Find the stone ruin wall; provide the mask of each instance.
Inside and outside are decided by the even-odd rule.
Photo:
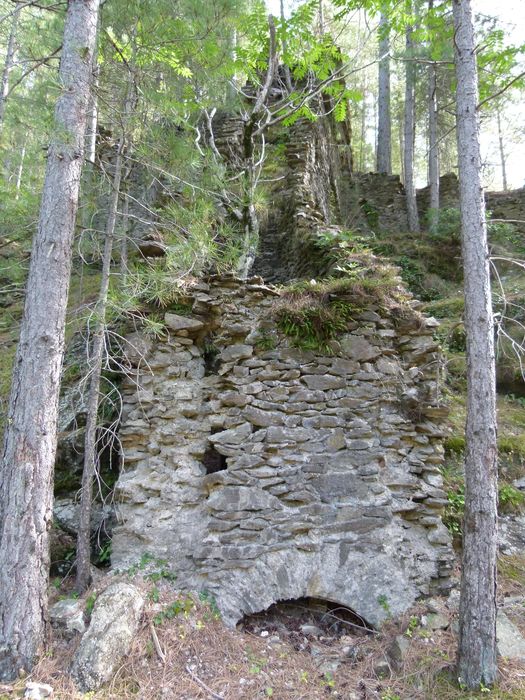
[[[418,323],[387,318],[374,306],[359,315],[340,339],[333,357],[293,349],[276,331],[270,315],[276,292],[255,278],[244,283],[231,277],[217,277],[196,284],[192,290],[193,312],[191,319],[167,314],[169,340],[153,342],[138,334],[130,339],[137,352],[129,358],[138,364],[123,385],[124,410],[121,432],[124,466],[116,488],[120,524],[114,529],[112,566],[124,569],[146,553],[168,560],[182,589],[209,591],[216,599],[226,621],[233,624],[245,614],[260,611],[276,601],[312,596],[349,606],[369,623],[377,626],[387,615],[403,613],[419,596],[448,591],[452,557],[448,533],[440,519],[445,499],[439,467],[441,463],[444,409],[438,403],[439,360],[433,334],[436,322],[429,318]],[[270,337],[276,348],[266,349]]]
[[[280,600],[317,597],[348,606],[370,624],[378,625],[389,615],[403,613],[418,597],[448,591],[453,556],[449,536],[440,519],[446,501],[440,470],[445,409],[439,403],[439,354],[433,339],[435,320],[386,314],[372,304],[351,323],[330,356],[294,349],[276,330],[271,309],[279,292],[256,277],[244,282],[224,275],[195,283],[190,294],[192,317],[165,316],[170,339],[152,342],[137,333],[130,339],[137,352],[129,357],[137,366],[123,383],[124,410],[120,434],[125,462],[117,487],[119,522],[113,537],[112,566],[124,569],[146,553],[169,561],[181,588],[208,591],[215,597],[226,621],[231,624]],[[350,213],[334,212],[332,159],[324,125],[299,122],[289,130],[285,149],[286,177],[275,192],[274,206],[262,230],[260,252],[253,271],[272,281],[323,276],[329,268],[314,243],[317,231],[338,230],[333,221],[364,231],[371,229],[370,214],[378,211],[379,225],[406,231],[404,194],[398,178],[354,174],[346,183]],[[240,122],[221,114],[215,136],[218,149],[235,154]]]

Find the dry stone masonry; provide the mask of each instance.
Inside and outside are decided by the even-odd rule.
[[[372,626],[407,609],[419,596],[448,591],[452,557],[449,538],[440,516],[445,500],[440,472],[444,411],[438,400],[439,356],[432,336],[437,322],[414,315],[390,317],[373,306],[359,314],[333,346],[333,354],[325,355],[293,348],[276,330],[271,311],[279,292],[255,277],[245,283],[227,275],[196,282],[188,293],[193,312],[189,317],[166,313],[167,338],[156,342],[139,333],[130,337],[129,359],[134,365],[123,388],[125,406],[121,431],[124,465],[117,487],[120,523],[113,537],[113,567],[126,568],[146,553],[169,561],[182,588],[207,591],[214,596],[226,621],[232,625],[245,614],[263,610],[276,601],[311,596],[347,605]]]
[[[312,124],[301,120],[286,132],[269,133],[268,149],[281,142],[280,180],[270,195],[273,199],[267,220],[261,222],[261,239],[253,277],[245,282],[226,275],[195,281],[182,301],[191,314],[166,313],[167,337],[154,341],[139,332],[129,338],[130,371],[123,385],[124,409],[120,434],[125,462],[116,487],[120,523],[113,532],[112,565],[124,569],[146,555],[168,561],[182,589],[209,591],[229,625],[278,601],[312,597],[347,606],[373,626],[408,609],[419,597],[449,590],[452,559],[450,540],[440,516],[446,501],[440,471],[445,410],[439,403],[440,358],[433,337],[437,323],[407,308],[396,313],[377,302],[363,303],[324,353],[296,349],[277,329],[275,309],[282,291],[266,283],[326,277],[335,261],[319,249],[319,235],[338,234],[336,224],[359,220],[364,231],[378,208],[399,227],[404,226],[404,208],[398,206],[403,194],[398,180],[388,179],[384,188],[369,176],[346,178],[345,188],[334,189],[335,174],[344,160],[335,158],[326,123]],[[214,123],[215,144],[228,157],[235,160],[240,128],[239,118],[220,114]],[[347,213],[340,208],[345,195]]]

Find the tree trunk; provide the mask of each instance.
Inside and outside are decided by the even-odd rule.
[[[123,282],[125,282],[129,271],[128,260],[128,240],[129,218],[129,199],[127,195],[127,191],[125,189],[123,200],[122,225],[122,232],[120,254],[120,272]]]
[[[88,118],[86,140],[86,158],[89,164],[90,173],[92,171],[96,156],[96,141],[98,125],[98,99],[97,92],[99,80],[99,69],[96,54],[95,52],[93,64],[93,86],[90,97],[90,108]]]
[[[97,433],[100,386],[105,345],[106,315],[112,256],[123,168],[124,152],[127,136],[126,132],[133,104],[134,78],[132,69],[129,70],[129,82],[122,121],[122,130],[118,145],[114,168],[105,234],[100,287],[98,299],[94,311],[95,324],[90,362],[90,379],[86,410],[86,428],[84,446],[84,462],[83,466],[76,564],[76,588],[82,594],[90,584],[91,546],[91,517],[93,494],[93,483],[98,464]],[[133,47],[132,67],[135,61],[135,47]]]
[[[290,95],[293,91],[293,86],[291,78],[291,74],[290,69],[288,65],[284,64],[284,69],[286,88]],[[280,0],[280,11],[281,21],[284,27],[286,20],[284,5],[284,0]],[[285,38],[283,38],[282,43],[283,54],[286,56],[287,52],[287,42]]]
[[[116,158],[105,236],[100,291],[94,311],[95,323],[92,350],[89,364],[90,370],[90,379],[86,410],[86,429],[84,447],[84,459],[81,494],[80,513],[77,543],[76,573],[76,588],[82,594],[90,584],[90,550],[91,518],[93,481],[97,468],[98,458],[96,440],[101,375],[105,341],[106,313],[114,235],[120,190],[124,142],[124,137],[121,137]]]
[[[52,488],[55,453],[60,374],[64,347],[64,330],[71,263],[72,241],[77,208],[91,78],[92,53],[94,48],[99,0],[69,0],[60,68],[60,83],[63,89],[56,105],[54,137],[49,147],[39,223],[32,251],[24,313],[14,370],[0,476],[0,680],[10,680],[18,676],[19,670],[31,668],[44,641],[47,619],[47,592],[49,569],[49,532],[52,521]]]
[[[360,137],[359,162],[358,168],[360,172],[364,172],[365,166],[365,156],[366,136],[367,114],[366,101],[364,98],[361,102],[361,112]],[[366,73],[365,75],[362,87],[363,96],[367,94],[367,88]]]
[[[498,135],[500,158],[502,174],[502,182],[504,191],[508,191],[508,185],[506,163],[506,157],[501,122],[501,111],[498,105],[497,114],[497,123]]]
[[[268,66],[263,86],[259,90],[251,113],[245,122],[242,137],[243,159],[243,203],[242,220],[244,232],[243,251],[238,267],[238,273],[242,279],[247,279],[256,256],[259,234],[259,221],[254,202],[254,197],[257,184],[256,168],[261,166],[255,163],[255,138],[260,135],[264,138],[264,126],[259,123],[264,112],[270,90],[278,68],[278,60],[275,22],[273,16],[269,14],[268,18],[269,34],[269,49]]]
[[[407,210],[409,230],[416,233],[420,231],[414,179],[415,122],[415,87],[416,73],[415,62],[413,61],[414,55],[413,26],[408,26],[406,32],[406,74],[405,97],[404,134],[404,181],[406,194]]]
[[[18,200],[20,192],[22,180],[24,163],[26,154],[27,142],[27,137],[22,146],[21,151],[20,158],[17,170],[16,187],[16,192],[15,199]]]
[[[434,232],[438,224],[440,200],[438,129],[437,81],[436,72],[436,66],[432,63],[428,69],[428,105],[429,137],[429,152],[428,171],[430,195],[430,230]],[[434,0],[429,0],[428,6],[430,11],[433,11]]]
[[[465,307],[465,326],[467,341],[467,404],[465,470],[465,512],[463,528],[463,543],[458,670],[459,681],[471,689],[493,684],[497,674],[496,649],[496,571],[497,549],[497,459],[494,337],[484,196],[481,184],[481,164],[479,136],[477,71],[471,0],[454,0],[455,54],[457,86],[457,132],[459,167]]]
[[[389,29],[388,20],[386,14],[381,14],[379,29],[380,36],[379,41],[378,86],[378,126],[377,149],[377,172],[390,175],[392,171],[391,156],[391,119],[390,76],[390,59],[389,54],[390,48]]]
[[[8,41],[0,90],[0,127],[2,126],[4,119],[6,101],[9,89],[9,79],[10,73],[13,67],[16,50],[16,37],[17,27],[23,2],[17,2],[12,18]]]

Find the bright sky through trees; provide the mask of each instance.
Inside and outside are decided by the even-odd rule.
[[[523,166],[525,159],[525,134],[523,133],[525,120],[525,105],[519,99],[516,104],[506,107],[505,116],[503,120],[505,144],[507,160],[507,175],[510,188],[517,188],[525,185],[525,170]],[[503,0],[497,4],[492,0],[473,0],[474,11],[491,17],[496,15],[510,43],[519,44],[525,43],[525,0]],[[482,158],[484,165],[484,185],[490,189],[502,189],[502,184],[498,145],[498,137],[494,120],[490,119],[483,122],[481,138]],[[280,0],[266,0],[267,8],[276,16],[280,16]],[[285,11],[287,15],[294,8],[298,6],[300,0],[285,0]],[[418,173],[417,186],[425,185],[424,173]],[[373,140],[374,130],[368,130],[369,138]]]

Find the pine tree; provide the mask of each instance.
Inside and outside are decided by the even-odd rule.
[[[49,533],[52,517],[53,475],[57,438],[57,416],[61,366],[63,356],[65,319],[71,264],[72,240],[77,209],[99,0],[69,0],[66,18],[60,70],[61,94],[57,102],[53,138],[48,150],[46,171],[38,228],[33,245],[24,313],[14,371],[0,477],[0,680],[14,679],[22,669],[30,670],[44,641],[47,617],[47,589],[49,574]]]
[[[478,86],[473,20],[470,0],[454,0],[455,56],[457,83],[457,134],[459,165],[465,309],[465,329],[467,341],[467,408],[465,464],[465,511],[463,529],[463,544],[458,671],[460,682],[470,689],[493,684],[497,676],[496,644],[497,497],[496,388],[495,373],[494,332],[484,196],[481,181],[481,163],[479,139]]]

